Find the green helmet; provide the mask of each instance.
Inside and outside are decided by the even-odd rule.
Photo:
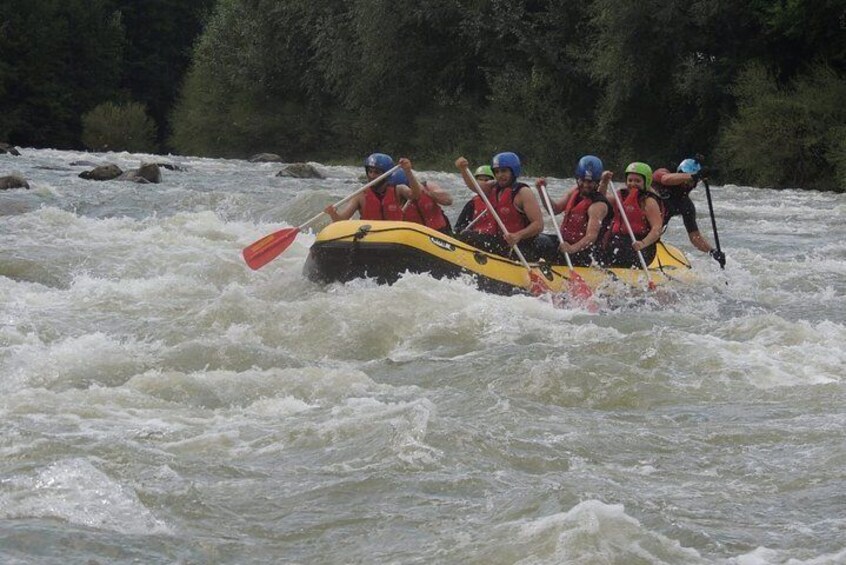
[[[641,162],[631,162],[625,170],[625,174],[632,173],[640,175],[644,178],[644,188],[647,189],[651,188],[653,173],[651,168],[648,164]]]
[[[475,171],[473,175],[475,177],[482,176],[486,176],[492,179],[496,178],[490,165],[484,165],[479,167]]]

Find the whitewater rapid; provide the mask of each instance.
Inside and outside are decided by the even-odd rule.
[[[846,563],[846,383],[846,194],[729,186],[711,186],[726,269],[692,248],[677,218],[664,237],[687,253],[697,274],[695,282],[675,289],[671,305],[639,297],[593,313],[525,296],[503,297],[480,293],[469,280],[439,280],[408,274],[390,288],[365,280],[322,287],[300,273],[314,234],[302,233],[285,253],[257,272],[244,266],[240,249],[281,226],[296,226],[359,186],[359,168],[317,165],[327,180],[276,177],[280,164],[150,155],[100,154],[22,148],[20,158],[0,154],[0,174],[20,173],[32,187],[0,192],[0,559],[12,563],[122,562],[477,563]],[[80,159],[132,168],[148,159],[173,164],[159,184],[82,181]],[[469,195],[454,172],[420,171],[454,194],[453,220]],[[714,240],[702,188],[693,191],[702,232]],[[572,181],[551,179],[551,193],[559,197]]]

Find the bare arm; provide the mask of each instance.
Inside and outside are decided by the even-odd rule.
[[[402,194],[405,198],[412,200],[418,200],[422,190],[418,180],[413,173],[411,161],[407,158],[404,157],[399,159],[398,163],[405,173],[409,182],[408,187],[410,190],[410,194]]]
[[[552,215],[559,214],[563,211],[566,204],[571,195],[572,191],[567,192],[562,198],[556,200],[550,195],[545,178],[539,178],[535,184],[539,194],[541,197],[541,205],[545,206],[541,192],[541,186],[547,187],[546,188],[547,195],[549,196],[552,207]]]
[[[705,252],[710,252],[713,248],[709,242],[702,235],[699,231],[689,232],[689,238],[692,244],[699,250]]]
[[[364,194],[363,193],[346,204],[343,208],[336,210],[334,205],[330,205],[325,208],[324,211],[329,216],[333,222],[350,219],[354,213],[363,207]]]
[[[607,191],[610,183],[613,177],[613,172],[608,170],[602,172],[598,188],[598,192],[603,195],[608,196]]]
[[[519,210],[520,208],[530,222],[524,229],[504,237],[510,245],[515,245],[521,240],[533,237],[540,233],[543,228],[543,218],[539,204],[532,191],[528,190],[520,190],[514,202]]]
[[[461,156],[456,160],[455,165],[459,170],[461,174],[463,180],[468,189],[475,193],[476,193],[475,185],[473,181],[475,180],[472,176],[469,169],[469,162],[465,157]],[[485,186],[481,186],[481,188],[485,189]]]
[[[644,205],[644,211],[648,222],[650,226],[650,230],[646,236],[641,240],[634,243],[632,247],[636,250],[640,250],[653,244],[660,239],[661,231],[663,226],[661,210],[654,198],[647,198]]]
[[[563,243],[559,246],[561,250],[567,253],[576,253],[590,247],[598,238],[602,223],[605,217],[608,213],[608,206],[603,202],[594,202],[588,209],[588,222],[585,235],[578,241],[572,244]]]
[[[451,195],[447,192],[438,184],[431,181],[426,181],[424,188],[425,192],[438,204],[444,206],[452,205],[453,199]]]
[[[694,179],[692,175],[687,173],[668,173],[661,176],[660,183],[665,186],[677,186],[682,185],[686,183],[693,183]]]

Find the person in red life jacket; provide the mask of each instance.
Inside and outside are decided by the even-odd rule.
[[[700,179],[707,180],[709,173],[708,168],[701,165],[697,159],[688,158],[682,161],[679,165],[675,174],[664,168],[658,168],[653,175],[653,189],[663,198],[664,210],[663,224],[665,229],[672,217],[681,216],[691,244],[698,250],[708,253],[723,267],[725,266],[725,256],[723,252],[716,250],[706,238],[701,234],[696,221],[696,208],[690,196],[691,191],[696,187]]]
[[[563,213],[560,231],[564,242],[559,244],[557,237],[546,236],[553,242],[553,253],[545,255],[546,260],[556,264],[563,264],[565,260],[562,254],[567,253],[574,265],[585,266],[602,262],[602,243],[610,227],[614,212],[604,193],[612,176],[611,171],[604,171],[602,162],[597,156],[585,155],[579,161],[575,171],[576,185],[561,198],[557,200],[550,198],[553,214]],[[536,186],[539,192],[546,183],[544,177],[536,180]]]
[[[620,213],[620,207],[612,194],[608,197],[615,212],[611,227],[606,237],[605,254],[605,265],[615,267],[639,267],[640,263],[637,252],[641,251],[648,266],[656,254],[656,243],[660,238],[663,226],[663,213],[660,197],[651,191],[652,169],[646,163],[633,162],[626,169],[626,187],[622,189],[618,193],[636,241],[632,242],[628,229]]]
[[[453,201],[452,196],[436,183],[431,181],[420,181],[421,190],[420,197],[416,200],[408,200],[403,208],[403,220],[421,224],[446,234],[452,234],[451,223],[441,207],[451,205]],[[409,181],[406,174],[403,170],[398,170],[391,177],[392,184],[398,187],[408,186]]]
[[[513,246],[518,245],[528,261],[537,260],[539,253],[535,246],[536,237],[543,229],[543,219],[538,202],[532,190],[527,184],[517,181],[522,171],[520,158],[513,152],[505,152],[494,155],[491,166],[495,179],[482,188],[506,228],[507,235],[502,234],[496,220],[488,213],[460,236],[462,240],[476,247],[505,256],[509,255]],[[456,161],[456,166],[460,170],[465,184],[475,192],[467,158],[459,157]],[[474,219],[487,210],[483,200],[478,195],[474,197]]]
[[[475,200],[481,202],[480,197],[475,196],[467,202],[458,217],[455,227],[455,233],[463,233],[469,227],[473,227],[475,221],[480,221],[483,217],[487,216],[486,210],[481,218],[476,214],[477,210],[475,204]],[[489,165],[482,165],[474,171],[473,176],[481,187],[486,187],[490,182],[494,181],[494,176],[493,171]],[[472,184],[467,187],[472,190],[475,190]]]
[[[411,161],[406,158],[400,158],[399,163],[407,177],[408,184],[399,187],[391,183],[391,176],[366,190],[349,202],[341,209],[335,210],[333,205],[327,206],[323,211],[330,217],[333,222],[350,219],[357,210],[361,220],[392,220],[399,221],[403,220],[403,213],[402,208],[406,201],[419,199],[421,188],[419,183],[413,174]],[[365,161],[365,170],[368,180],[371,181],[394,167],[393,159],[388,155],[380,153],[373,153]]]

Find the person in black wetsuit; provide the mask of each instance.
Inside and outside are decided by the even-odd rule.
[[[673,216],[681,216],[691,244],[699,250],[708,253],[724,268],[725,262],[725,254],[713,247],[709,241],[702,235],[697,225],[695,204],[690,197],[690,193],[697,185],[699,180],[708,178],[709,170],[694,159],[684,159],[679,166],[676,173],[672,173],[666,168],[657,169],[653,174],[653,190],[661,196],[664,207],[664,229]]]

